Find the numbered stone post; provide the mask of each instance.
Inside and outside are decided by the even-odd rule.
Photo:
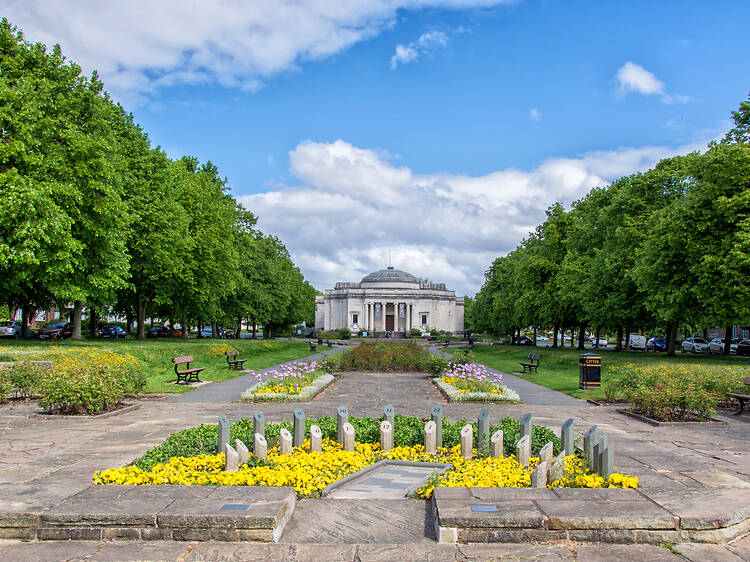
[[[602,453],[600,462],[601,470],[601,474],[606,480],[614,472],[613,459],[614,456],[613,451],[613,444],[608,444]]]
[[[300,447],[303,445],[305,437],[305,416],[304,411],[300,407],[294,408],[293,423],[293,447]]]
[[[604,451],[607,447],[608,443],[608,438],[607,434],[603,434],[596,442],[593,449],[593,470],[595,473],[602,474],[602,459]]]
[[[291,454],[292,450],[292,435],[287,429],[283,428],[280,431],[280,454]]]
[[[562,426],[561,431],[561,441],[565,456],[569,456],[575,454],[574,443],[574,437],[573,430],[574,420],[571,418],[566,421]]]
[[[498,458],[504,456],[504,439],[502,430],[498,430],[491,436],[491,456]]]
[[[437,446],[436,435],[436,425],[434,421],[430,421],[425,424],[424,429],[424,448],[426,453],[431,454],[435,454]]]
[[[598,426],[594,424],[584,435],[584,453],[587,460],[589,464],[593,467],[594,461],[594,450],[593,452],[594,443]]]
[[[489,442],[490,438],[489,431],[489,416],[490,414],[488,409],[483,409],[478,416],[478,449],[483,455],[487,455],[489,452]]]
[[[267,443],[264,435],[255,432],[254,437],[254,441],[253,452],[255,457],[261,459],[265,459],[267,455]]]
[[[395,427],[395,411],[392,405],[386,405],[384,408],[384,420],[390,423],[392,428]]]
[[[239,464],[246,464],[249,459],[249,450],[245,444],[241,440],[237,439],[235,441],[235,448],[238,454],[239,458]]]
[[[531,475],[531,488],[545,488],[547,481],[547,463],[541,462],[534,470]]]
[[[540,449],[539,454],[540,462],[546,462],[548,471],[551,466],[551,464],[554,457],[554,446],[552,442],[549,442]]]
[[[317,425],[312,425],[310,428],[310,448],[311,452],[322,452],[322,432]]]
[[[342,443],[344,451],[354,451],[355,437],[355,431],[353,426],[350,423],[346,422],[343,425],[343,443]]]
[[[237,451],[228,443],[224,444],[225,450],[225,471],[230,472],[237,471],[239,468],[239,456]]]
[[[225,451],[225,445],[229,444],[230,434],[230,425],[227,419],[224,415],[219,415],[218,420],[218,435],[217,452],[221,453]]]
[[[520,438],[527,436],[531,439],[532,431],[532,413],[527,413],[520,418]]]
[[[393,426],[390,421],[384,420],[380,425],[380,446],[382,451],[390,451],[394,445]]]
[[[337,412],[337,442],[343,445],[344,434],[343,425],[348,422],[348,409],[343,405],[338,407]]]
[[[554,458],[551,464],[548,476],[548,481],[553,482],[556,480],[562,480],[564,473],[565,451],[561,451],[561,453]]]
[[[517,462],[523,466],[529,466],[529,461],[531,453],[531,438],[527,435],[520,439],[516,446],[516,456]]]
[[[461,452],[463,458],[472,458],[473,454],[473,429],[470,424],[466,424],[462,429],[460,434],[461,438]]]
[[[431,410],[431,421],[435,422],[436,426],[436,443],[437,447],[443,447],[442,432],[443,409],[442,405],[434,405]]]
[[[253,417],[253,430],[255,434],[259,434],[265,437],[265,420],[264,416],[262,412],[254,412]],[[255,449],[252,450],[255,452]]]

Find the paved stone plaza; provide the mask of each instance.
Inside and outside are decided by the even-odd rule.
[[[447,404],[423,373],[346,373],[313,401],[299,405],[309,417],[334,414],[338,405],[347,405],[351,416],[381,415],[384,404],[393,404],[396,413],[428,416],[431,406],[441,403],[448,419],[473,419],[487,406],[492,420],[532,412],[535,422],[558,431],[565,419],[574,418],[577,436],[596,423],[615,446],[615,469],[639,476],[641,488],[632,499],[602,498],[592,503],[557,497],[582,516],[600,516],[613,521],[637,504],[647,506],[662,518],[694,521],[708,529],[728,514],[750,516],[750,414],[738,417],[726,412],[716,415],[721,423],[654,427],[616,412],[615,407],[597,407],[508,375],[503,382],[518,392],[525,404]],[[519,544],[437,544],[431,503],[407,499],[328,499],[299,500],[277,544],[205,541],[0,541],[0,553],[13,560],[111,559],[254,560],[477,560],[491,559],[564,560],[604,560],[616,557],[638,560],[680,560],[666,548],[645,544],[605,544],[571,541],[568,535],[551,536],[551,544],[534,544],[544,537],[521,538]],[[218,414],[224,414],[232,421],[261,410],[268,421],[291,420],[294,404],[244,404],[232,402],[249,385],[249,376],[222,383],[209,385],[181,396],[151,397],[137,401],[138,408],[96,419],[40,416],[33,404],[14,403],[0,407],[0,508],[6,522],[32,513],[86,516],[87,503],[84,496],[66,499],[89,488],[94,471],[125,465],[165,439],[170,433],[202,423],[216,423]],[[665,536],[665,542],[675,542],[675,549],[691,560],[750,560],[750,542],[746,537],[722,545],[683,543]],[[535,516],[553,522],[560,505],[543,498],[532,500]],[[170,491],[153,489],[151,503],[158,510],[162,496]],[[445,502],[470,501],[472,492],[465,498],[445,498]],[[446,516],[457,504],[446,504]]]

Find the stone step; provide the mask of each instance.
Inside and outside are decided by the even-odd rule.
[[[118,539],[141,540],[208,540],[277,542],[295,507],[296,497],[292,487],[204,486],[166,485],[162,486],[92,485],[51,508],[37,513],[0,513],[0,537],[45,540],[97,540]]]

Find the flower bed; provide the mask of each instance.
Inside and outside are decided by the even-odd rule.
[[[147,485],[170,484],[191,485],[292,486],[299,497],[319,497],[322,490],[329,484],[384,459],[450,463],[453,467],[446,472],[433,478],[416,492],[416,497],[429,499],[435,486],[529,487],[531,473],[539,462],[535,457],[527,468],[509,457],[463,459],[458,445],[450,449],[440,448],[437,455],[426,454],[422,446],[397,447],[387,452],[380,451],[378,444],[357,443],[354,452],[342,451],[340,445],[325,438],[322,452],[309,452],[309,440],[290,454],[281,455],[277,447],[272,448],[264,461],[253,457],[236,472],[224,472],[224,454],[204,455],[189,458],[173,457],[167,463],[154,465],[149,471],[133,466],[107,470],[95,474],[94,482],[98,484],[124,484]],[[615,473],[607,479],[592,473],[575,457],[566,457],[564,480],[550,483],[549,487],[637,487],[637,478]]]
[[[323,370],[326,366],[325,362],[320,363],[313,361],[308,363],[304,362],[284,365],[277,370],[268,371],[270,378],[264,382],[259,381],[263,375],[252,373],[259,382],[252,386],[242,395],[242,399],[247,401],[290,400],[304,401],[310,400],[334,380],[332,374],[326,374]]]
[[[415,344],[363,343],[358,346],[351,348],[336,356],[329,359],[330,370],[341,371],[418,371],[436,374],[447,364],[446,360],[430,353],[425,349]]]
[[[520,402],[519,395],[514,391],[505,387],[501,384],[502,374],[489,372],[484,366],[472,363],[449,363],[440,376],[432,380],[444,394],[452,401],[497,401]]]

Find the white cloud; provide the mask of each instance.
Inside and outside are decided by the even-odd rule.
[[[684,103],[690,100],[689,96],[679,95],[672,95],[668,94],[664,83],[658,79],[654,74],[643,67],[628,60],[624,65],[617,70],[616,77],[618,84],[618,92],[622,95],[630,92],[634,92],[646,95],[656,95],[660,96],[662,102],[667,104],[675,102]]]
[[[459,294],[473,295],[481,285],[483,273],[494,258],[511,250],[544,218],[544,210],[555,201],[570,203],[594,187],[605,185],[615,178],[651,167],[662,158],[701,149],[705,142],[676,147],[644,147],[592,152],[573,158],[550,158],[529,171],[505,169],[477,177],[451,174],[417,174],[407,167],[394,165],[386,155],[339,140],[331,143],[303,142],[290,152],[291,171],[301,184],[238,198],[258,216],[260,228],[281,238],[308,279],[319,289],[331,288],[336,281],[356,281],[369,272],[386,266],[389,248],[394,265],[418,276],[445,283]]]
[[[439,48],[447,46],[448,42],[448,35],[441,31],[432,31],[424,33],[416,40],[406,45],[400,44],[396,46],[395,54],[391,57],[390,64],[392,69],[397,68],[398,64],[407,64],[415,61]]]
[[[538,122],[542,119],[542,114],[540,110],[536,108],[532,108],[529,112],[529,120],[533,122]]]
[[[60,43],[66,56],[77,62],[88,73],[98,69],[107,89],[122,101],[139,102],[159,87],[184,83],[217,83],[223,86],[251,90],[259,89],[265,79],[298,66],[303,61],[320,59],[339,52],[358,42],[372,37],[395,24],[399,11],[438,7],[453,9],[467,9],[507,3],[514,0],[359,0],[355,2],[332,2],[325,0],[219,0],[215,2],[200,2],[196,0],[163,0],[123,2],[101,2],[97,0],[73,0],[62,2],[43,0],[6,0],[3,4],[3,16],[22,29],[28,40],[49,45]]]

